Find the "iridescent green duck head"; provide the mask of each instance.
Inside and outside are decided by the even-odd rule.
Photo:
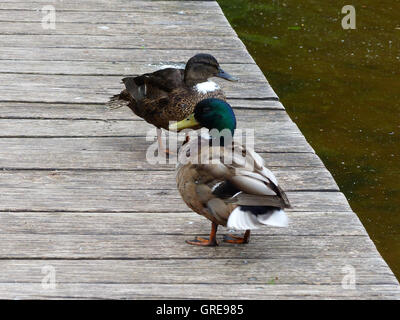
[[[219,65],[215,57],[209,54],[200,53],[196,55],[189,59],[186,65],[184,73],[184,80],[187,85],[191,86],[195,85],[199,83],[206,82],[209,78],[214,77],[219,77],[229,81],[237,81],[238,79],[225,72]]]
[[[228,103],[222,100],[213,98],[205,99],[199,102],[196,106],[193,113],[185,119],[179,122],[170,125],[168,130],[179,131],[187,128],[198,129],[203,127],[209,129],[210,131],[214,129],[221,132],[225,129],[230,130],[232,137],[236,128],[236,118],[232,108]]]

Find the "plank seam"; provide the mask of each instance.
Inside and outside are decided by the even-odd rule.
[[[158,261],[181,260],[210,260],[210,257],[201,257],[198,256],[194,257],[176,257],[168,258],[170,257],[162,258],[145,258],[137,257],[139,258],[119,257],[70,257],[66,258],[56,257],[0,257],[0,261],[3,260],[57,260],[74,261],[79,260],[96,261],[100,260],[113,261]],[[255,258],[246,256],[244,257],[213,257],[212,260],[260,260],[260,258]],[[291,256],[291,259],[302,260],[315,260],[315,257],[297,256]],[[270,260],[281,260],[283,257],[272,257],[272,256],[261,260],[265,261]],[[367,236],[363,236],[359,236],[367,238]]]

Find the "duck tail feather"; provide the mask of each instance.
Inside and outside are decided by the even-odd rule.
[[[244,209],[243,206],[238,206],[233,210],[229,216],[227,223],[227,227],[230,229],[241,230],[247,230],[258,229],[261,224],[258,221],[256,216],[251,213],[251,212]]]
[[[129,94],[126,90],[124,90],[119,94],[113,95],[106,104],[107,108],[111,110],[119,109],[119,108],[123,107],[128,106],[130,102],[132,99]]]
[[[228,219],[227,227],[231,229],[241,230],[256,229],[262,225],[267,225],[279,227],[288,227],[288,218],[285,212],[281,208],[266,206],[239,206],[233,210]]]
[[[289,220],[285,212],[285,211],[280,208],[272,207],[270,207],[267,209],[264,207],[263,213],[262,213],[258,215],[257,216],[258,221],[262,224],[267,225],[278,227],[287,227],[289,222]]]

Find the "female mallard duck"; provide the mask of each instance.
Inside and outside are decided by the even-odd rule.
[[[231,81],[238,80],[222,70],[217,61],[211,54],[197,54],[188,60],[185,69],[172,68],[168,68],[135,77],[129,77],[122,79],[126,89],[111,99],[113,104],[123,103],[128,104],[129,107],[135,114],[157,127],[157,131],[159,144],[161,147],[161,128],[168,129],[169,122],[174,121],[180,121],[192,113],[197,103],[206,98],[217,98],[225,100],[225,95],[218,85],[208,79],[212,77],[219,77]]]
[[[179,151],[176,176],[178,189],[185,203],[193,210],[209,219],[212,223],[210,239],[197,238],[186,243],[203,246],[217,246],[216,235],[218,225],[226,226],[230,229],[246,230],[243,237],[229,236],[223,240],[232,243],[248,243],[251,229],[255,229],[262,225],[287,226],[288,220],[283,209],[291,207],[284,192],[279,186],[274,174],[265,167],[263,159],[254,151],[231,140],[236,127],[236,118],[230,105],[224,101],[211,98],[202,101],[196,105],[194,112],[186,119],[170,125],[170,130],[181,130],[187,128],[197,129],[201,127],[209,128],[209,137],[200,136],[185,143]]]

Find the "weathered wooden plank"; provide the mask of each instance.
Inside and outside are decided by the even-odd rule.
[[[184,235],[75,235],[9,234],[0,234],[0,258],[17,259],[17,258],[32,259],[40,258],[47,259],[152,259],[211,259],[272,259],[297,258],[302,260],[311,259],[318,259],[322,261],[329,258],[341,257],[352,258],[371,258],[371,250],[374,246],[371,240],[366,236],[281,236],[277,235],[269,236],[264,235],[254,236],[248,245],[241,246],[222,242],[218,247],[208,248],[200,248],[188,245],[185,241],[188,237]],[[223,231],[217,235],[218,241],[222,237]]]
[[[60,120],[14,119],[12,122],[8,119],[0,119],[0,138],[7,137],[41,137],[45,136],[50,137],[65,136],[74,137],[119,136],[145,136],[150,133],[155,136],[156,132],[151,125],[143,121],[98,120]],[[264,123],[258,122],[252,124],[256,143],[262,145],[265,140],[267,140],[266,135],[300,135],[299,130],[296,124],[290,120],[288,121],[268,121],[268,118]],[[246,119],[243,120],[238,120],[238,128],[236,135],[240,135],[240,130],[243,130],[243,135],[248,126]],[[305,151],[311,151],[306,145],[302,150]],[[176,133],[170,133],[171,135],[176,136]]]
[[[30,283],[39,291],[44,275],[41,270],[46,266],[52,266],[56,273],[56,284],[79,283],[96,284],[100,283],[141,284],[155,283],[172,284],[229,284],[268,284],[272,285],[271,291],[277,285],[298,284],[302,285],[306,284],[318,286],[323,285],[341,285],[344,274],[343,269],[346,265],[356,265],[357,282],[366,285],[382,284],[382,277],[386,279],[385,284],[396,285],[394,278],[388,276],[387,267],[383,261],[378,258],[354,259],[343,257],[322,260],[305,259],[300,265],[297,258],[290,258],[269,260],[255,259],[250,260],[245,263],[243,259],[209,260],[198,259],[184,260],[95,260],[48,260],[44,261],[30,260],[1,260],[0,286],[5,283],[12,283],[14,279],[19,283]],[[213,270],[213,272],[204,272],[204,270]]]
[[[188,59],[198,53],[198,49],[148,49],[144,48],[140,49],[132,49],[108,48],[104,49],[92,48],[45,48],[15,48],[3,47],[1,50],[1,59],[6,60],[10,59],[17,60],[23,60],[27,61],[32,60],[49,61],[48,66],[51,69],[51,61],[104,61],[113,62],[140,62],[150,64],[156,62],[163,61],[175,63],[186,63]],[[255,62],[247,52],[239,49],[210,49],[206,52],[211,54],[222,63],[239,63],[250,64]]]
[[[170,189],[140,190],[85,188],[78,188],[70,189],[66,188],[42,189],[38,188],[33,189],[14,188],[10,189],[2,189],[2,200],[0,204],[0,211],[73,211],[80,212],[89,211],[96,212],[94,211],[120,212],[124,211],[133,212],[169,212],[173,211],[180,212],[185,212],[188,210],[177,190]],[[338,192],[299,191],[301,192],[287,192],[288,197],[295,211],[324,211],[331,212],[351,210],[343,194]]]
[[[114,170],[156,170],[160,169],[167,170],[173,170],[173,166],[166,164],[154,165],[147,163],[144,152],[126,152],[110,151],[83,150],[84,146],[80,150],[72,151],[36,150],[25,150],[31,146],[28,144],[23,148],[11,150],[9,149],[6,153],[1,151],[0,168],[5,169],[66,169],[71,170],[75,169]],[[259,153],[266,161],[268,167],[323,167],[321,160],[313,153],[296,153],[279,152],[275,153]],[[61,142],[55,141],[54,144]]]
[[[123,87],[118,87],[117,83],[112,84],[113,87],[106,87],[101,84],[96,88],[91,89],[87,88],[59,87],[55,84],[51,85],[47,83],[37,83],[33,84],[28,82],[21,82],[12,86],[0,86],[0,90],[5,93],[0,97],[1,101],[35,102],[54,103],[61,103],[65,102],[78,103],[104,103],[108,101],[109,97],[121,91]],[[259,83],[255,84],[248,83],[244,84],[235,85],[230,84],[225,85],[223,89],[229,99],[242,98],[275,99],[277,94],[267,85]]]
[[[245,47],[239,38],[229,37],[215,37],[211,36],[193,37],[187,36],[177,37],[173,36],[155,37],[144,34],[139,36],[134,34],[126,35],[123,37],[113,37],[102,35],[93,35],[89,36],[75,35],[68,35],[68,36],[57,34],[42,35],[39,37],[36,35],[25,35],[21,34],[15,35],[8,35],[0,34],[0,47],[31,47],[42,48],[57,47],[80,48],[99,48],[140,49],[144,48],[149,49],[197,49],[201,50],[220,49],[236,49]],[[4,62],[2,62],[2,71],[4,71]]]
[[[228,25],[224,26],[200,25],[187,25],[175,24],[172,20],[170,24],[151,28],[147,25],[127,24],[121,24],[105,23],[101,24],[83,23],[56,23],[56,29],[44,29],[39,21],[37,22],[20,22],[16,23],[4,22],[0,22],[0,34],[17,35],[49,35],[53,34],[62,35],[95,35],[124,36],[125,34],[148,35],[153,35],[154,37],[173,36],[177,37],[184,36],[210,36],[219,37],[236,36],[235,32]]]
[[[151,164],[146,161],[145,147],[141,150],[137,150],[138,146],[135,142],[138,138],[62,138],[47,139],[45,138],[36,138],[32,139],[20,138],[16,139],[10,138],[4,138],[0,140],[0,168],[11,169],[84,169],[133,170],[173,170],[174,166],[165,161],[165,164]],[[264,153],[260,151],[260,154],[265,160],[268,167],[323,167],[321,160],[313,153],[281,152]]]
[[[2,170],[0,173],[0,188],[7,189],[21,188],[31,189],[35,188],[48,190],[53,189],[78,189],[83,188],[100,189],[131,190],[141,190],[145,189],[150,190],[160,189],[165,190],[171,189],[176,190],[176,184],[172,171],[152,171],[151,173],[143,171],[53,171],[28,171]],[[273,170],[283,188],[288,191],[308,191],[312,190],[317,191],[338,191],[338,188],[330,173],[325,168],[288,168],[286,167]]]
[[[125,107],[111,110],[104,104],[94,104],[90,105],[84,104],[48,104],[40,103],[0,102],[0,119],[70,119],[93,120],[118,120],[131,121],[141,120],[129,108]],[[247,100],[229,99],[228,102],[234,107],[236,116],[239,121],[249,121],[253,122],[255,118],[261,118],[270,121],[282,122],[290,121],[290,118],[284,110],[282,105],[279,101]]]
[[[153,13],[174,12],[206,14],[223,14],[217,3],[213,1],[142,1],[120,0],[117,2],[113,1],[113,2],[101,0],[95,3],[88,1],[67,0],[69,1],[58,1],[54,4],[57,11],[68,11],[101,12],[117,12],[121,13],[126,12],[149,12]],[[40,11],[43,7],[52,3],[48,1],[38,1],[36,0],[27,2],[24,0],[2,0],[0,10],[29,10]]]
[[[178,25],[194,25],[198,26],[205,25],[214,27],[217,26],[226,26],[226,18],[218,12],[211,12],[207,14],[203,14],[181,11],[172,12],[159,12],[156,17],[153,12],[136,11],[124,12],[112,12],[108,11],[98,12],[88,11],[90,12],[72,11],[56,11],[56,28],[58,23],[72,23],[109,24],[146,25],[150,28],[156,28],[170,25],[172,23]],[[16,23],[40,23],[45,15],[39,10],[0,10],[0,21]]]
[[[344,290],[341,285],[287,285],[251,284],[247,285],[239,284],[210,285],[206,284],[80,284],[59,284],[55,290],[44,289],[39,285],[34,285],[26,283],[5,283],[0,288],[0,295],[5,299],[124,299],[150,299],[154,300],[161,299],[267,299],[273,300],[278,299],[351,299],[393,299],[399,296],[398,285],[379,284],[375,285],[361,285],[359,290]]]
[[[0,73],[9,73],[63,75],[68,75],[115,76],[119,77],[117,84],[120,83],[121,78],[127,76],[133,76],[145,73],[153,72],[163,67],[166,63],[158,62],[151,63],[129,62],[115,62],[76,61],[52,61],[50,68],[48,63],[43,63],[43,61],[24,61],[22,60],[17,62],[9,60],[1,60],[2,67]],[[221,63],[222,68],[231,74],[239,78],[239,82],[267,82],[264,76],[257,65],[253,64],[231,64]],[[185,63],[167,63],[171,66],[181,68],[185,67]]]
[[[72,212],[1,212],[0,217],[1,225],[0,229],[2,234],[38,234],[49,235],[53,234],[88,235],[183,235],[190,236],[207,234],[210,228],[210,221],[191,211],[189,212],[172,212],[154,213],[144,212],[126,213],[84,212],[80,213]],[[365,229],[354,214],[350,211],[346,212],[287,212],[290,220],[289,228],[276,228],[266,227],[251,231],[254,236],[271,236],[275,235],[284,236],[357,236],[365,235]],[[220,232],[225,233],[226,231],[223,227]]]
[[[44,75],[22,74],[0,74],[0,89],[3,93],[1,97],[1,101],[16,101],[45,102],[49,103],[56,102],[95,103],[104,103],[108,101],[109,97],[119,92],[124,88],[122,84],[119,76],[86,76],[64,75]],[[277,99],[277,96],[268,83],[256,82],[257,83],[245,82],[231,82],[213,78],[223,89],[228,98],[236,98],[243,99],[247,98],[270,99]]]
[[[30,156],[35,157],[35,152],[44,152],[49,156],[55,156],[63,154],[67,156],[66,152],[73,152],[78,156],[94,151],[97,152],[104,152],[104,157],[107,158],[107,153],[114,152],[121,156],[127,161],[126,155],[132,160],[136,158],[146,163],[146,152],[150,158],[157,155],[156,150],[157,143],[156,138],[155,129],[150,129],[150,133],[145,137],[141,136],[129,137],[86,137],[78,138],[63,137],[46,139],[50,137],[32,138],[19,137],[11,138],[4,138],[0,140],[0,163],[4,165],[11,156]],[[262,153],[274,153],[279,152],[296,153],[313,152],[312,148],[307,143],[303,135],[297,134],[292,135],[269,135],[267,139],[257,136],[255,140],[255,151]],[[176,140],[171,139],[172,147],[176,147]],[[181,133],[182,140],[185,134]],[[299,165],[304,165],[300,160]],[[128,153],[124,156],[123,157],[123,153]]]

